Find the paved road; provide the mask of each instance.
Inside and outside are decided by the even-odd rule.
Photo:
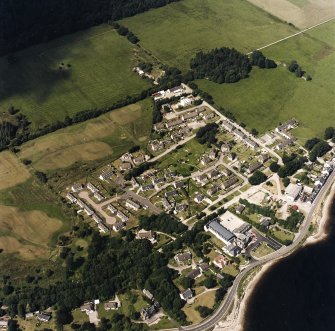
[[[194,325],[177,328],[162,330],[165,331],[178,331],[182,330],[189,331],[205,331],[213,327],[222,319],[226,316],[235,298],[240,282],[247,273],[256,267],[264,265],[269,262],[277,260],[290,254],[301,244],[307,234],[310,224],[316,210],[324,198],[325,194],[330,188],[335,179],[335,170],[328,179],[324,186],[312,205],[310,210],[306,218],[301,227],[301,229],[295,241],[290,246],[284,247],[260,260],[253,261],[239,273],[225,298],[217,310],[207,319],[196,325]]]

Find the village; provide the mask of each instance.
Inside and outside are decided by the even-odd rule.
[[[180,291],[180,298],[186,302],[184,309],[187,316],[191,316],[193,309],[200,299],[209,298],[210,306],[214,306],[214,292],[217,288],[212,278],[221,279],[228,276],[235,277],[252,261],[257,260],[293,242],[297,236],[311,205],[334,168],[334,148],[316,162],[305,162],[309,170],[300,169],[293,175],[282,179],[274,169],[274,165],[283,166],[282,156],[292,154],[307,156],[307,151],[294,136],[294,129],[300,124],[293,118],[259,137],[250,133],[237,123],[228,118],[193,92],[190,86],[183,85],[156,93],[152,97],[155,103],[159,104],[162,120],[153,125],[152,136],[145,151],[136,146],[116,160],[104,165],[87,179],[72,184],[61,194],[64,199],[76,212],[80,220],[98,229],[102,235],[116,236],[123,231],[133,231],[137,240],[148,240],[155,249],[161,250],[163,246],[176,240],[176,235],[139,227],[139,218],[167,213],[191,230],[199,219],[208,219],[203,228],[208,237],[205,257],[198,256],[193,249],[176,249],[168,267],[177,271],[179,275],[175,282]],[[144,288],[136,294],[139,320],[151,326],[168,317],[150,292]],[[87,314],[91,323],[97,323],[107,312],[121,310],[127,300],[124,296],[117,296],[105,302],[93,298],[78,308],[82,314]],[[36,318],[38,322],[48,323],[52,314],[47,311],[30,314],[27,318]],[[265,180],[255,183],[251,179],[260,173],[265,176]],[[6,320],[1,320],[0,328],[5,328]],[[215,140],[206,140],[210,135]]]

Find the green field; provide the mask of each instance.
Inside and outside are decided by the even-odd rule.
[[[272,70],[253,69],[250,77],[235,84],[224,84],[220,85],[206,80],[197,81],[199,87],[211,94],[217,104],[234,113],[238,121],[244,122],[249,129],[254,128],[261,132],[274,128],[278,123],[294,117],[298,119],[300,123],[299,128],[294,131],[295,135],[302,141],[314,136],[322,136],[325,128],[335,121],[335,97],[334,93],[335,87],[335,81],[332,74],[335,66],[335,23],[331,22],[319,27],[309,32],[285,41],[268,48],[263,51],[267,56],[275,60],[288,63],[292,60],[297,60],[304,70],[312,76],[313,80],[308,82],[298,78],[282,66]]]
[[[131,146],[140,145],[145,148],[151,132],[152,106],[151,99],[147,99],[140,102],[112,111],[97,118],[62,129],[50,134],[28,142],[21,147],[20,158],[31,160],[34,168],[40,170],[45,171],[68,167],[77,162],[93,161],[108,157],[115,159],[128,150]]]
[[[66,115],[72,115],[82,110],[100,107],[109,106],[114,102],[126,97],[138,93],[151,85],[132,71],[133,66],[137,64],[140,50],[125,38],[118,35],[110,26],[102,25],[97,27],[58,39],[49,43],[36,46],[15,54],[18,61],[13,64],[8,64],[7,57],[0,58],[0,109],[5,110],[12,105],[20,109],[32,122],[33,129],[58,120],[63,120]],[[59,70],[60,63],[64,63],[64,68]],[[71,67],[67,68],[68,63]]]
[[[293,33],[294,29],[244,0],[184,0],[176,3],[122,20],[121,23],[126,26],[139,37],[141,46],[147,49],[164,63],[183,69],[188,69],[190,60],[198,50],[209,50],[216,47],[234,47],[243,52],[247,52],[273,41]]]

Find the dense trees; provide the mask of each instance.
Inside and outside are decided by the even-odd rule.
[[[194,70],[195,78],[207,78],[217,83],[233,83],[247,77],[252,67],[248,57],[234,49],[224,47],[222,48],[217,48],[207,53],[202,52],[198,52],[191,62],[190,67]]]
[[[271,171],[276,173],[276,171],[277,173],[280,167],[278,163],[276,162],[272,162],[270,165],[270,169]]]
[[[207,124],[203,127],[200,128],[196,134],[196,138],[199,143],[201,144],[210,143],[208,144],[213,144],[217,142],[216,135],[218,131],[219,127],[218,124],[214,123],[210,123],[208,124]]]
[[[132,177],[136,177],[141,175],[142,174],[147,170],[150,169],[150,168],[152,164],[147,163],[143,163],[138,166],[132,169],[127,173],[126,173],[124,177],[126,180],[130,180]]]
[[[279,168],[278,173],[279,177],[283,178],[289,176],[293,175],[296,171],[303,167],[303,166],[307,160],[305,157],[299,156],[296,154],[293,154],[289,155],[284,155],[282,159],[283,159],[284,165]]]
[[[263,172],[256,170],[250,178],[249,176],[249,183],[252,185],[258,185],[266,181],[267,177]]]
[[[99,0],[95,1],[87,0],[75,0],[71,1],[63,0],[32,0],[28,2],[24,0],[10,1],[12,0],[0,0],[0,10],[1,14],[0,27],[0,55],[2,55],[30,45],[42,42],[46,42],[54,38],[99,24],[108,21],[113,21],[145,11],[151,8],[156,8],[178,0]]]
[[[327,127],[325,130],[324,135],[324,139],[329,140],[327,139],[331,139],[335,137],[335,127]]]
[[[145,216],[140,216],[140,221],[139,225],[140,227],[145,229],[146,230],[151,230],[160,231],[165,233],[172,234],[177,233],[175,234],[181,233],[186,231],[187,227],[182,223],[175,218],[167,214],[162,213],[162,214],[157,215]]]
[[[268,68],[266,69],[276,68],[277,66],[275,62],[275,61],[272,60],[267,58],[263,55],[261,51],[255,51],[250,55],[252,65],[257,66],[260,68]]]
[[[210,80],[220,84],[225,83],[233,83],[238,81],[247,77],[252,68],[253,65],[262,68],[274,68],[277,66],[274,61],[266,58],[260,51],[256,51],[251,54],[250,58],[234,49],[223,47],[224,48],[215,49],[207,53],[202,52],[198,52],[195,57],[191,61],[190,67],[194,72],[194,78],[207,78]]]
[[[314,162],[317,158],[322,156],[328,152],[331,148],[331,146],[326,142],[318,138],[313,138],[311,139],[306,141],[305,146],[309,151],[309,157],[310,161]],[[331,128],[327,128],[327,136],[331,136]],[[326,133],[325,131],[325,135],[326,137]]]

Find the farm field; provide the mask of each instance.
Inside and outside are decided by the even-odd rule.
[[[112,111],[97,118],[75,125],[57,131],[32,141],[30,141],[23,145],[19,154],[19,158],[32,160],[33,168],[44,171],[68,167],[76,162],[97,160],[108,156],[116,158],[121,154],[127,151],[132,145],[140,145],[145,148],[151,131],[152,121],[152,104],[150,98],[137,103]]]
[[[20,162],[14,154],[8,151],[0,152],[0,190],[10,187],[23,182],[27,180],[30,176],[28,169]]]
[[[233,113],[239,122],[243,122],[247,125],[248,129],[255,128],[261,133],[278,125],[278,123],[294,117],[301,123],[294,133],[301,142],[314,136],[322,137],[325,128],[335,121],[335,114],[334,109],[335,99],[334,95],[335,81],[329,73],[330,68],[334,68],[335,62],[335,22],[330,22],[307,33],[262,50],[265,55],[275,60],[289,63],[295,59],[309,75],[313,77],[312,81],[308,82],[298,78],[282,66],[272,70],[253,69],[250,77],[235,84],[218,84],[205,80],[196,81],[199,87],[212,95],[217,105],[221,106]]]
[[[234,0],[185,0],[176,3],[122,20],[121,23],[127,27],[139,37],[141,46],[150,51],[164,63],[184,70],[189,68],[189,61],[197,51],[210,49],[223,46],[234,47],[242,52],[247,52],[293,33],[295,29],[246,1]]]
[[[87,30],[27,49],[14,55],[17,59],[16,63],[9,64],[6,57],[0,58],[0,109],[5,110],[12,106],[20,109],[23,114],[27,115],[32,124],[33,130],[46,124],[64,119],[66,115],[72,115],[82,110],[112,105],[116,101],[137,93],[150,86],[148,82],[142,79],[132,71],[133,66],[138,63],[139,49],[128,41],[125,37],[121,37],[109,25],[102,25]]]

